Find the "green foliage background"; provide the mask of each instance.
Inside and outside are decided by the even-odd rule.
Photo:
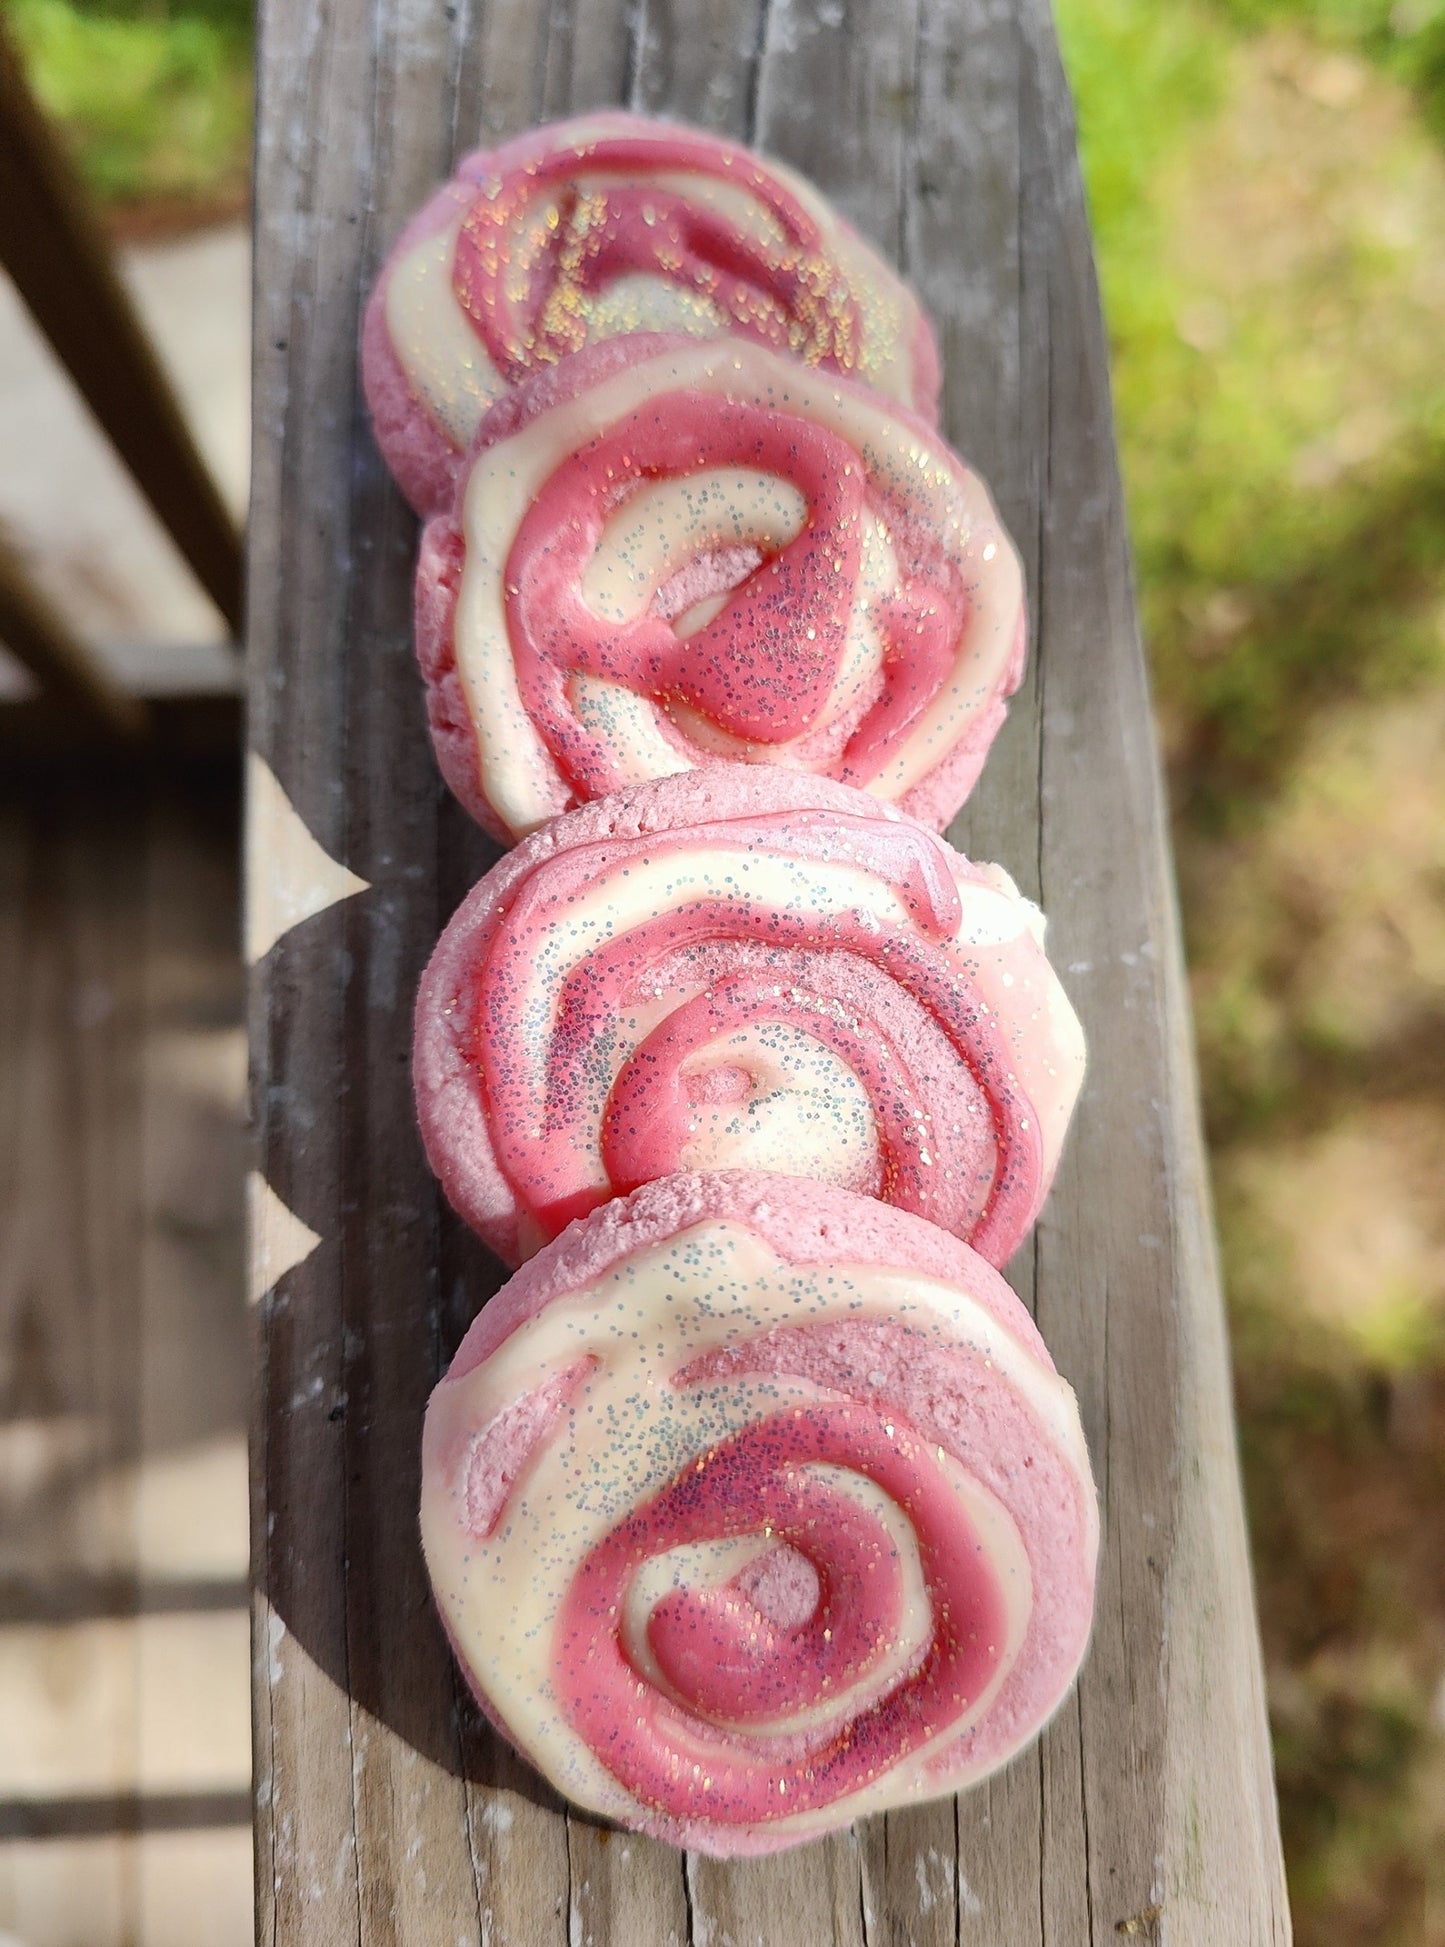
[[[209,207],[231,207],[245,194],[250,156],[252,25],[251,0],[7,0],[7,21],[29,58],[32,79],[45,106],[68,133],[80,164],[102,203],[121,212],[157,201]]]
[[[1301,1947],[1440,1947],[1445,1935],[1445,679],[1445,4],[1412,0],[1056,0],[1073,85],[1113,354],[1118,427],[1143,614],[1174,801],[1175,834],[1221,1230],[1292,1901]]]
[[[1443,1947],[1445,1933],[1445,345],[1445,0],[1055,0],[1078,116],[1114,359],[1119,435],[1159,717],[1169,771],[1224,1255],[1292,1895],[1301,1947]],[[222,208],[243,196],[249,151],[250,21],[246,0],[9,0],[38,82],[103,202],[119,213],[160,202]]]

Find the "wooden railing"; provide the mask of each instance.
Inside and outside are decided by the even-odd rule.
[[[1046,0],[788,0],[513,0],[483,7],[401,7],[393,0],[269,0],[263,9],[256,195],[256,466],[250,533],[250,884],[288,923],[255,929],[252,998],[259,1374],[253,1430],[258,1938],[265,1947],[490,1940],[528,1947],[660,1947],[683,1939],[790,1947],[1080,1947],[1133,1941],[1183,1947],[1286,1947],[1289,1930],[1163,795],[1134,608],[1099,307],[1068,95]],[[613,1831],[554,1798],[470,1709],[430,1601],[417,1532],[421,1418],[428,1391],[499,1270],[441,1209],[413,1127],[409,1005],[440,922],[491,855],[439,790],[407,642],[416,531],[355,409],[357,320],[380,259],[463,145],[612,104],[711,126],[804,169],[876,245],[900,256],[945,345],[945,426],[989,483],[1027,565],[1033,630],[1029,672],[953,838],[973,857],[1002,860],[1049,914],[1051,952],[1089,1037],[1090,1075],[1048,1211],[1012,1275],[1079,1402],[1101,1492],[1105,1538],[1092,1647],[1077,1688],[1035,1747],[958,1803],[911,1804],[790,1854],[721,1862]]]

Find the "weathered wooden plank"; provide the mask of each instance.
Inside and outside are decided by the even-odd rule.
[[[236,879],[234,815],[147,790],[132,777],[118,788],[52,783],[6,794],[0,819],[0,1632],[0,1925],[24,1940],[84,1940],[105,1947],[183,1937],[200,1909],[219,1943],[242,1938],[250,1854],[245,1648],[244,1327],[239,1295],[240,1001],[234,918]]]
[[[1258,1665],[1159,789],[1110,434],[1106,363],[1065,91],[1043,0],[505,0],[450,10],[273,0],[265,21],[258,205],[257,425],[252,558],[253,739],[317,843],[372,886],[277,940],[254,980],[252,1026],[260,1169],[275,1196],[319,1241],[262,1302],[256,1425],[258,1891],[263,1941],[590,1941],[1080,1942],[1113,1936],[1250,1943],[1287,1939]],[[958,836],[980,856],[999,857],[1052,911],[1054,952],[1092,1034],[1094,1070],[1059,1192],[1013,1274],[1079,1392],[1105,1498],[1106,1548],[1095,1649],[1079,1690],[1033,1752],[960,1802],[899,1813],[784,1859],[724,1867],[611,1833],[563,1809],[464,1703],[430,1612],[414,1538],[417,1424],[430,1383],[497,1272],[439,1207],[411,1131],[406,1072],[409,993],[439,924],[488,855],[434,781],[409,659],[407,601],[413,531],[361,425],[352,359],[361,293],[390,237],[456,152],[538,119],[615,100],[754,138],[805,169],[915,278],[942,328],[950,433],[987,474],[1026,557],[1033,605],[1035,665]]]
[[[143,952],[136,903],[121,892],[127,853],[114,828],[83,847],[73,819],[53,801],[22,822],[8,819],[13,876],[7,872],[7,928],[25,942],[10,970],[3,1067],[10,1097],[0,1131],[0,1204],[6,1213],[0,1329],[6,1379],[3,1407],[7,1431],[22,1438],[5,1469],[29,1472],[29,1493],[6,1509],[4,1567],[20,1582],[39,1589],[72,1572],[121,1573],[133,1614],[133,1490],[123,1464],[134,1448],[138,1402],[136,1242],[139,1186],[134,1143],[116,1150],[115,1137],[135,1127],[138,1099],[136,1030]],[[30,1741],[12,1750],[0,1796],[13,1801],[29,1788],[54,1796],[66,1786],[112,1791],[129,1780],[138,1700],[121,1644],[90,1631],[59,1651],[51,1681],[86,1689],[91,1729],[89,1743],[70,1751],[62,1727],[29,1720]],[[91,1884],[95,1938],[119,1940],[133,1919],[126,1842],[117,1835],[98,1843]],[[23,1910],[45,1894],[44,1867],[23,1851],[6,1862],[7,1899]],[[47,1686],[38,1681],[34,1699],[44,1708]],[[45,1666],[35,1645],[36,1676]]]
[[[289,142],[318,158],[297,204],[290,188],[273,205],[264,153],[257,183],[263,308],[257,336],[258,394],[276,371],[297,403],[272,451],[286,469],[275,489],[257,477],[255,495],[309,510],[302,530],[276,534],[268,573],[252,572],[255,629],[294,628],[297,654],[277,667],[276,733],[262,743],[301,819],[330,854],[360,860],[367,846],[366,753],[384,711],[398,732],[373,783],[410,870],[388,875],[371,937],[354,957],[344,908],[289,935],[269,955],[287,1000],[270,1015],[283,1045],[271,1056],[253,1033],[253,1060],[282,1089],[291,1144],[265,1143],[260,1163],[270,1190],[323,1240],[308,1270],[326,1304],[270,1307],[259,1427],[266,1429],[257,1478],[306,1481],[271,1534],[258,1531],[269,1607],[257,1622],[257,1657],[269,1680],[256,1721],[255,1775],[277,1810],[256,1851],[262,1939],[387,1939],[387,1914],[412,1926],[428,1887],[434,1908],[477,1918],[448,1670],[438,1645],[406,1640],[420,1591],[404,1552],[410,1529],[406,1482],[416,1465],[389,1447],[424,1396],[435,1351],[428,1245],[435,1209],[404,1153],[393,1181],[378,1184],[387,1219],[370,1206],[388,1145],[358,1146],[355,1131],[370,1126],[379,1061],[369,1029],[405,1006],[388,986],[383,932],[398,947],[404,922],[418,941],[435,925],[434,795],[402,688],[408,632],[405,592],[413,526],[371,473],[353,483],[350,457],[359,444],[354,372],[357,295],[375,224],[396,220],[420,176],[439,174],[449,158],[435,70],[445,59],[445,23],[438,14],[377,44],[358,9],[297,14],[294,40],[267,31],[262,86]],[[384,1364],[366,1312],[380,1278],[398,1294],[391,1329],[411,1342]],[[348,1596],[375,1579],[389,1594],[360,1630]],[[412,1758],[413,1747],[449,1749],[449,1767]],[[400,1580],[387,1580],[388,1548],[403,1554]],[[411,959],[390,961],[395,982],[415,971]],[[394,1088],[384,1125],[398,1136]],[[268,293],[265,266],[287,266]],[[318,1113],[328,1096],[346,1115]]]
[[[638,110],[698,124],[739,140],[752,140],[757,118],[756,95],[769,0],[706,0],[682,8],[666,0],[643,0],[636,17],[636,47],[628,105]]]

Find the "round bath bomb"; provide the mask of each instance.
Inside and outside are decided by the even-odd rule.
[[[801,774],[726,765],[641,786],[563,817],[512,851],[475,887],[444,931],[417,996],[414,1074],[419,1120],[428,1156],[455,1208],[511,1264],[611,1197],[676,1172],[739,1167],[783,1172],[885,1200],[931,1219],[1001,1266],[1031,1227],[1048,1192],[1083,1075],[1083,1033],[1042,948],[1043,917],[998,867],[974,866],[939,838],[858,792]]]
[[[724,759],[808,771],[850,783],[940,829],[971,789],[1023,672],[1026,636],[1022,568],[981,480],[919,420],[864,389],[749,343],[639,337],[581,353],[518,389],[485,418],[450,511],[425,528],[416,579],[416,637],[437,757],[454,792],[489,831],[516,839],[571,807],[641,781]]]
[[[708,134],[618,113],[602,113],[533,130],[495,150],[473,153],[404,230],[382,269],[365,314],[362,341],[363,380],[382,452],[407,497],[424,514],[446,504],[452,472],[491,403],[528,375],[585,346],[644,330],[745,337],[820,369],[848,374],[934,419],[941,371],[932,333],[912,293],[812,187],[785,168]]]
[[[670,1178],[592,1215],[527,1265],[479,1316],[428,1406],[420,1525],[433,1591],[456,1653],[482,1708],[555,1787],[585,1809],[669,1841],[721,1856],[776,1851],[872,1813],[951,1792],[992,1772],[1037,1733],[1071,1684],[1087,1645],[1098,1540],[1097,1504],[1074,1398],[1014,1294],[976,1253],[919,1219],[848,1193],[775,1176],[728,1173]]]

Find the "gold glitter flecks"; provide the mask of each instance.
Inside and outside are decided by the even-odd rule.
[[[810,365],[827,365],[849,373],[864,372],[870,296],[842,273],[829,252],[791,238],[741,237],[758,259],[755,278],[723,270],[685,240],[661,203],[644,201],[637,212],[654,239],[649,262],[639,261],[621,275],[605,274],[601,262],[617,232],[619,198],[636,193],[628,184],[579,179],[544,192],[525,178],[477,200],[462,223],[466,243],[476,254],[481,292],[497,292],[506,317],[477,316],[488,304],[464,278],[457,288],[458,300],[483,332],[501,330],[503,363],[515,370],[556,360],[598,338],[664,327],[706,336],[740,329]],[[669,284],[666,304],[643,302],[630,285]],[[682,201],[700,212],[708,209],[705,179],[694,198]]]

